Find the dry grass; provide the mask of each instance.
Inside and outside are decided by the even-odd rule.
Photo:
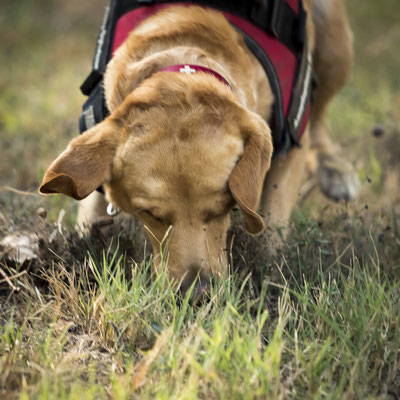
[[[252,248],[234,247],[241,250],[233,254],[233,263],[238,267],[226,277],[214,283],[210,301],[196,306],[172,289],[164,274],[152,276],[150,259],[136,263],[133,255],[127,256],[130,247],[118,245],[113,241],[103,244],[98,235],[82,240],[72,231],[56,235],[52,243],[42,243],[49,255],[19,266],[3,256],[2,268],[18,292],[4,281],[0,284],[2,299],[0,339],[1,394],[3,398],[188,398],[387,398],[399,396],[400,328],[399,309],[400,233],[395,218],[386,218],[368,229],[362,215],[351,215],[343,207],[336,217],[322,226],[300,214],[296,215],[295,230],[279,258],[267,261],[264,253],[252,260]],[[54,227],[45,224],[38,233],[44,241]],[[245,236],[236,231],[236,240],[241,243]],[[120,236],[120,244],[126,240],[126,229]],[[246,266],[241,257],[254,263]],[[334,229],[338,224],[340,219],[341,233]]]

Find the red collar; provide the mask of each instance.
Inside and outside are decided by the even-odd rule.
[[[201,66],[197,65],[187,64],[181,64],[179,65],[173,65],[166,67],[159,71],[160,72],[176,72],[185,73],[189,75],[194,74],[198,72],[202,72],[210,74],[215,76],[219,81],[223,83],[231,89],[232,89],[230,84],[229,83],[225,78],[215,71],[206,67]]]

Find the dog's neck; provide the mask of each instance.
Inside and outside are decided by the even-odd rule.
[[[230,63],[225,63],[223,58],[217,60],[216,57],[209,56],[205,50],[196,47],[176,46],[176,47],[160,51],[155,53],[145,54],[141,60],[129,58],[129,65],[122,69],[123,75],[119,74],[122,79],[118,79],[119,85],[107,85],[107,80],[116,80],[111,67],[105,77],[106,82],[105,87],[110,87],[114,89],[105,93],[108,108],[111,112],[122,103],[124,99],[144,81],[156,73],[161,71],[171,65],[196,65],[213,71],[224,78],[228,82],[232,92],[240,104],[249,109],[253,109],[256,103],[257,89],[257,81],[254,79],[254,87],[252,90],[245,92],[238,83],[241,79],[235,79],[238,71],[231,71]]]
[[[201,73],[205,73],[209,75],[214,76],[217,80],[221,82],[227,86],[231,89],[232,88],[229,82],[221,75],[212,69],[197,65],[189,64],[179,64],[177,65],[171,65],[159,71],[160,72],[172,72],[183,73],[189,75],[195,74],[200,72]]]

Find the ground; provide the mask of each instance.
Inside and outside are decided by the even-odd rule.
[[[357,169],[363,186],[357,202],[337,205],[325,199],[315,188],[313,178],[308,179],[292,219],[291,234],[277,257],[271,258],[239,228],[232,235],[232,267],[225,277],[214,283],[210,302],[195,305],[171,288],[164,275],[152,276],[149,254],[130,223],[117,223],[95,228],[91,235],[82,238],[72,227],[77,204],[61,196],[43,198],[35,193],[45,168],[77,132],[77,121],[84,98],[77,89],[89,71],[105,0],[94,3],[81,1],[27,0],[0,4],[0,138],[0,242],[6,236],[36,244],[37,258],[16,262],[7,244],[0,247],[0,398],[116,398],[199,398],[214,399],[265,398],[400,399],[400,192],[399,188],[400,154],[399,116],[400,102],[400,53],[396,47],[400,41],[399,0],[346,1],[355,38],[355,62],[349,83],[335,101],[329,115],[329,127]]]

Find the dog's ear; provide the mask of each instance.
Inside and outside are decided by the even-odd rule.
[[[80,200],[86,197],[98,187],[111,179],[112,161],[117,145],[117,133],[113,126],[113,123],[108,119],[95,126],[80,136],[72,140],[66,149],[51,165],[45,173],[42,183],[39,188],[40,194],[53,194],[60,193],[74,198]]]
[[[168,65],[169,60],[162,52],[161,55],[158,53],[154,55],[146,57],[145,59],[134,63],[121,72],[117,63],[115,64],[111,61],[108,65],[108,70],[104,78],[104,86],[110,88],[111,95],[107,99],[107,105],[111,112],[117,109],[132,92],[136,92],[132,98],[138,98],[143,103],[150,102],[157,92],[148,87],[144,88],[141,88],[139,92],[137,90],[141,83],[155,73],[161,70],[163,66]],[[130,51],[133,55],[134,50],[132,49]],[[116,79],[116,75],[118,75],[118,79]]]
[[[244,142],[244,151],[241,158],[234,168],[229,179],[228,185],[233,197],[238,204],[242,211],[246,230],[252,234],[257,234],[262,233],[265,228],[265,224],[263,219],[256,211],[261,197],[265,176],[270,166],[273,146],[272,148],[271,132],[269,127],[261,117],[253,113],[246,111],[246,121],[241,130]]]

